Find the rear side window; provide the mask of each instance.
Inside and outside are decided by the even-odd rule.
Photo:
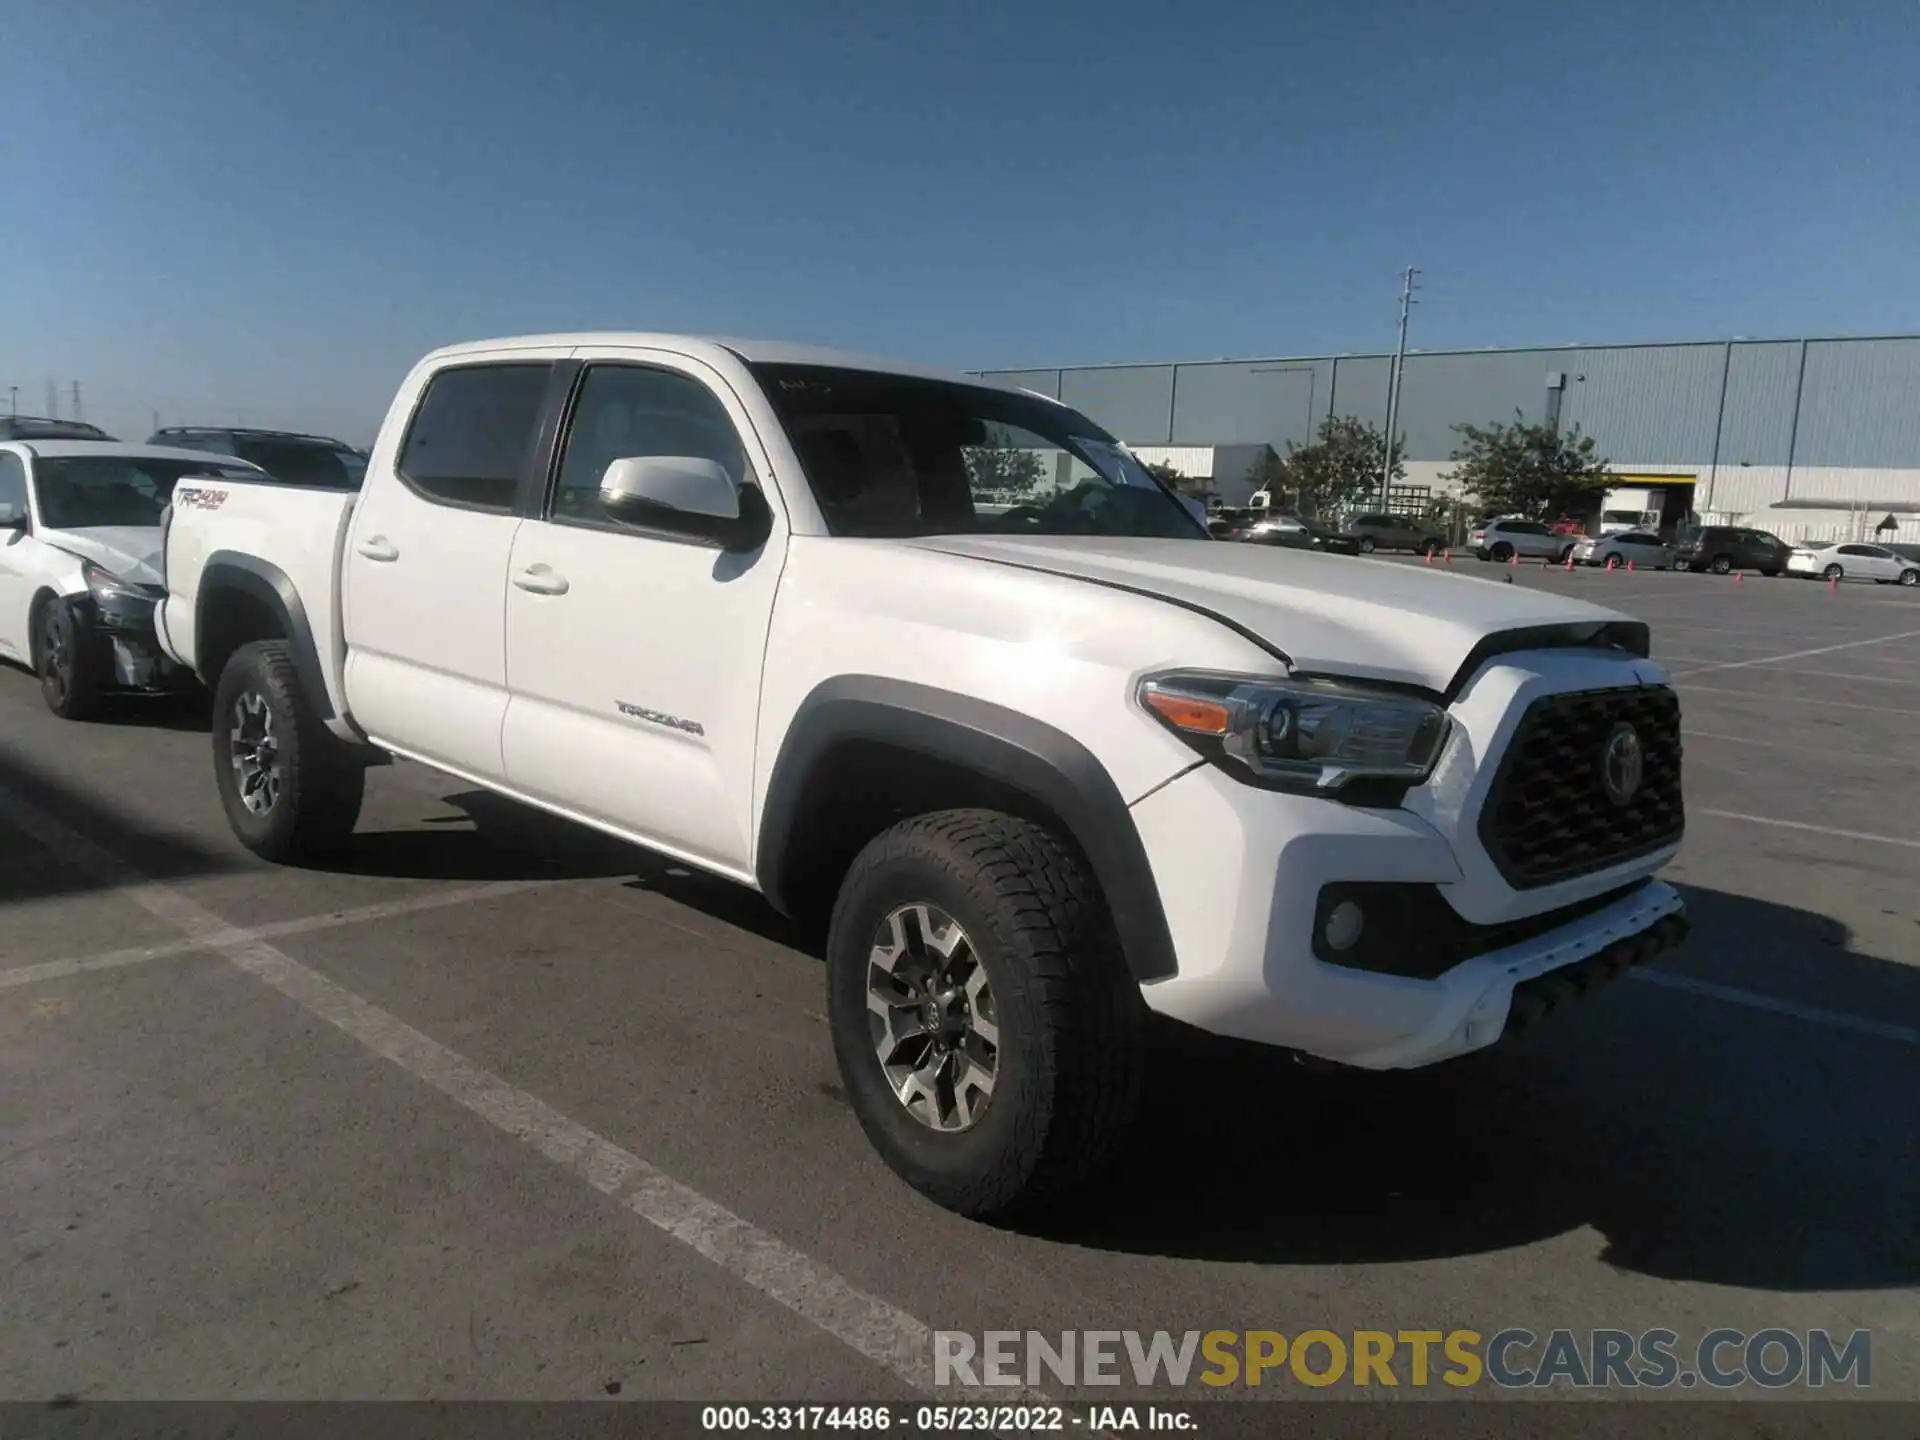
[[[548,363],[514,363],[446,369],[434,375],[414,414],[396,468],[402,480],[428,500],[470,508],[509,514],[537,428],[550,370]]]

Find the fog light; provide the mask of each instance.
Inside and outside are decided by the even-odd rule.
[[[1348,900],[1336,904],[1328,914],[1323,930],[1323,938],[1328,948],[1338,953],[1351,949],[1360,940],[1364,926],[1364,913],[1358,903]]]

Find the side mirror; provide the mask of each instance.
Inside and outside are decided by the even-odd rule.
[[[606,514],[618,523],[685,534],[712,541],[731,552],[751,551],[764,543],[771,528],[771,514],[757,486],[737,486],[723,466],[709,459],[683,455],[616,458],[603,474],[598,494]]]
[[[0,532],[23,532],[28,528],[29,518],[26,509],[7,505],[0,505]]]
[[[738,490],[722,465],[709,459],[680,456],[623,457],[610,463],[601,480],[600,497],[608,515],[625,523],[658,524],[664,517],[662,513],[695,516],[710,520],[738,520],[740,513]]]

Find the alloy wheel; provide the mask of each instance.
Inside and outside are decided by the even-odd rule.
[[[55,612],[49,607],[41,623],[42,678],[51,699],[57,702],[64,702],[70,689],[70,670],[72,654],[67,635]]]
[[[964,929],[948,913],[926,902],[896,907],[880,922],[872,941],[867,972],[867,1002],[870,1036],[890,1090],[914,1118],[935,1131],[958,1132],[973,1128],[990,1102],[998,1075],[1000,1040],[995,1003],[988,975]]]
[[[240,798],[248,811],[257,816],[265,816],[273,809],[280,795],[284,779],[271,710],[265,698],[256,692],[246,690],[235,700],[229,736],[230,759],[237,779]]]

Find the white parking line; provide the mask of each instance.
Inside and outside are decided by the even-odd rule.
[[[1907,848],[1920,849],[1920,839],[1888,836],[1804,822],[1786,820],[1709,808],[1688,806],[1688,815],[1703,815],[1745,823],[1763,825],[1821,834],[1833,837]]]
[[[1770,741],[1703,729],[1682,723],[1685,734],[1725,742],[1765,748],[1793,750],[1804,759],[1810,753],[1805,745]],[[1817,752],[1821,758],[1831,757],[1866,760],[1881,765],[1920,766],[1920,757],[1895,756],[1850,750],[1838,749],[1822,746]]]
[[[1860,704],[1814,697],[1774,694],[1717,687],[1692,685],[1688,683],[1688,693],[1710,694],[1740,697],[1772,704],[1789,704],[1808,705],[1904,716],[1920,716],[1920,710]],[[1686,676],[1674,676],[1684,680]]]
[[[152,881],[115,855],[5,788],[0,788],[0,814],[66,862],[96,875],[126,898],[406,1071],[516,1138],[737,1278],[918,1389],[934,1391],[930,1328],[916,1317],[851,1285],[831,1270],[651,1165],[266,943],[253,932],[236,928],[177,889]],[[996,1390],[971,1397],[1034,1398],[1034,1391]]]
[[[1633,969],[1627,972],[1631,979],[1710,997],[1756,1010],[1779,1014],[1822,1025],[1920,1047],[1920,1029],[1857,1017],[1843,1013],[1804,1005],[1660,970]]]
[[[1771,664],[1841,651],[1895,642],[1920,636],[1920,629],[1887,636],[1842,642],[1831,645],[1746,660],[1723,662],[1680,674],[1677,678],[1739,668]]]
[[[1822,679],[1831,679],[1866,684],[1877,684],[1907,686],[1920,685],[1920,677],[1881,676],[1862,674],[1855,672],[1837,672],[1797,667],[1791,672],[1792,678],[1808,677]],[[1705,657],[1677,656],[1662,656],[1663,662],[1691,663],[1704,661]],[[1675,678],[1686,678],[1682,675]]]
[[[230,929],[221,938],[237,943],[249,939],[278,938],[450,907],[531,890],[555,882],[530,880],[494,882],[259,925],[248,930]],[[69,958],[0,970],[0,990],[54,979],[125,967],[214,948],[210,939],[190,938],[155,945],[131,947],[80,958]]]

